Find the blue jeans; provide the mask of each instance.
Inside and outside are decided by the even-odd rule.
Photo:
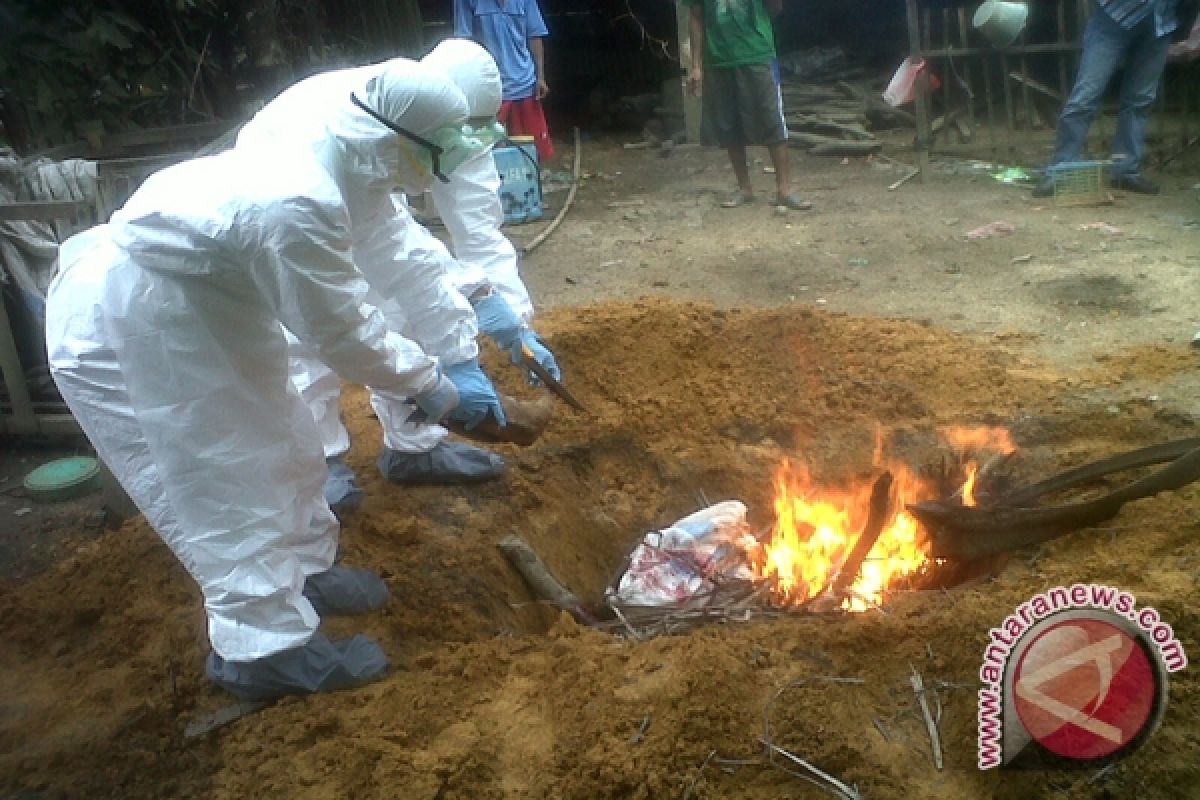
[[[1125,57],[1126,69],[1120,89],[1118,126],[1113,145],[1112,175],[1116,177],[1137,175],[1143,157],[1147,117],[1156,97],[1170,42],[1170,36],[1157,36],[1153,14],[1130,30],[1123,29],[1101,9],[1095,7],[1084,33],[1081,62],[1074,87],[1060,117],[1052,165],[1080,160],[1089,129],[1105,90]]]

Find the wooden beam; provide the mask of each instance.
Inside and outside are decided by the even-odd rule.
[[[927,69],[921,69],[916,82],[916,96],[915,100],[917,124],[915,148],[918,168],[920,172],[918,179],[923,183],[926,181],[929,169],[930,125],[928,104],[929,86]],[[920,62],[923,58],[920,41],[919,18],[917,0],[906,0],[906,6],[910,53],[909,56],[913,63]]]
[[[52,222],[62,220],[68,220],[75,221],[80,213],[86,212],[90,213],[93,209],[93,203],[87,200],[79,201],[41,201],[6,203],[0,203],[0,220]]]
[[[680,82],[686,141],[692,143],[699,143],[701,138],[702,106],[702,98],[694,96],[689,90],[688,83],[692,54],[690,38],[690,21],[691,7],[680,0],[676,0],[677,39],[681,71]]]

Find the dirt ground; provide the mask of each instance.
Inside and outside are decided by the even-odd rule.
[[[764,762],[759,740],[769,706],[774,740],[872,798],[1183,798],[1200,796],[1200,686],[1194,666],[1172,677],[1164,725],[1138,753],[1104,772],[978,772],[974,689],[988,630],[1038,590],[1083,580],[1121,586],[1161,612],[1190,654],[1200,653],[1200,623],[1196,611],[1200,486],[1131,504],[1109,525],[1015,554],[992,580],[954,590],[896,594],[881,612],[829,617],[797,616],[705,627],[690,634],[633,642],[583,627],[537,603],[494,546],[509,533],[523,536],[561,580],[589,601],[597,601],[636,539],[711,500],[741,498],[756,525],[770,522],[771,480],[783,457],[808,461],[819,479],[832,485],[869,475],[879,427],[894,441],[928,441],[939,424],[1005,424],[1021,449],[1012,469],[1025,479],[1133,447],[1195,435],[1200,352],[1191,347],[1200,263],[1200,212],[1192,174],[1164,174],[1165,193],[1082,210],[1039,206],[1022,191],[944,167],[929,181],[887,190],[904,172],[890,163],[796,158],[797,184],[818,206],[811,214],[778,214],[764,202],[727,211],[716,204],[731,182],[721,154],[685,148],[668,156],[593,139],[584,143],[586,179],[563,226],[526,260],[525,275],[543,310],[539,327],[564,365],[568,383],[594,416],[561,409],[544,438],[528,449],[503,448],[512,466],[504,480],[480,487],[397,490],[373,469],[379,434],[363,390],[352,387],[343,403],[368,501],[342,532],[343,559],[381,572],[394,596],[381,614],[326,623],[331,635],[363,631],[381,641],[395,668],[385,681],[353,692],[285,700],[202,737],[185,738],[185,726],[229,702],[201,676],[206,643],[199,592],[141,520],[104,531],[88,505],[22,514],[20,491],[0,492],[0,513],[9,542],[53,541],[46,555],[0,572],[0,797],[47,798],[734,798],[822,797],[820,790]],[[907,678],[913,665],[938,689],[946,768],[936,770]],[[1009,235],[968,242],[966,232],[999,220],[1014,226]],[[490,363],[510,392],[531,392],[492,353]],[[541,227],[513,229],[520,244]],[[8,464],[6,488],[22,470]],[[1080,229],[1098,221],[1120,230]],[[24,558],[12,543],[3,558]]]

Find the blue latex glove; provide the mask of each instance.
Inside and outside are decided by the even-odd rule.
[[[522,358],[521,345],[527,347],[533,354],[534,358],[542,367],[546,369],[555,380],[562,381],[561,371],[552,352],[546,346],[539,336],[531,329],[526,327],[521,329],[520,335],[517,341],[511,348],[511,355],[513,364],[522,364]],[[531,371],[529,375],[529,383],[535,386],[541,383]]]
[[[459,393],[454,382],[442,370],[438,376],[438,380],[434,387],[417,395],[412,399],[419,409],[410,415],[407,421],[412,423],[431,422],[439,422],[458,406],[460,402]]]
[[[494,291],[478,301],[474,306],[480,330],[491,338],[501,348],[510,352],[512,363],[519,366],[522,362],[522,344],[530,349],[538,363],[549,371],[556,380],[561,380],[561,372],[553,355],[533,330],[522,325],[517,315],[500,295]],[[536,386],[540,383],[534,375],[529,373],[529,383]]]
[[[494,291],[475,303],[474,307],[480,331],[492,338],[501,349],[510,350],[519,339],[522,327],[520,319],[501,295]]]
[[[458,393],[459,403],[449,414],[450,418],[463,422],[468,430],[472,429],[485,419],[489,412],[493,415],[501,427],[506,426],[506,419],[494,386],[479,366],[477,358],[443,367],[444,375],[452,381]]]

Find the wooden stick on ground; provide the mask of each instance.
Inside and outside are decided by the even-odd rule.
[[[782,756],[804,769],[805,773],[798,772],[775,764],[779,768],[788,773],[804,779],[831,794],[844,800],[862,800],[862,796],[855,788],[851,787],[805,760],[769,741],[760,737],[760,741],[767,749],[769,762],[774,763],[772,759],[774,755]]]
[[[810,154],[816,156],[842,156],[853,157],[869,155],[877,153],[882,149],[883,143],[876,140],[869,141],[843,141],[816,145],[809,150]]]
[[[887,187],[888,191],[894,191],[920,174],[920,169],[913,168],[908,174],[891,184]]]
[[[581,600],[558,581],[528,544],[518,537],[511,535],[505,538],[497,545],[513,566],[522,576],[538,598],[557,608],[566,611],[580,624],[590,626],[596,625],[597,621],[593,615],[584,608]]]
[[[921,676],[915,667],[910,665],[911,670],[910,681],[917,699],[929,736],[935,765],[938,770],[943,770],[943,756],[937,726],[930,711],[926,695],[926,690]]]
[[[522,248],[522,253],[527,254],[531,252],[549,237],[562,222],[576,195],[579,185],[581,173],[581,163],[582,151],[580,128],[574,127],[574,157],[572,175],[572,183],[567,197],[563,206],[553,220],[529,243]]]

